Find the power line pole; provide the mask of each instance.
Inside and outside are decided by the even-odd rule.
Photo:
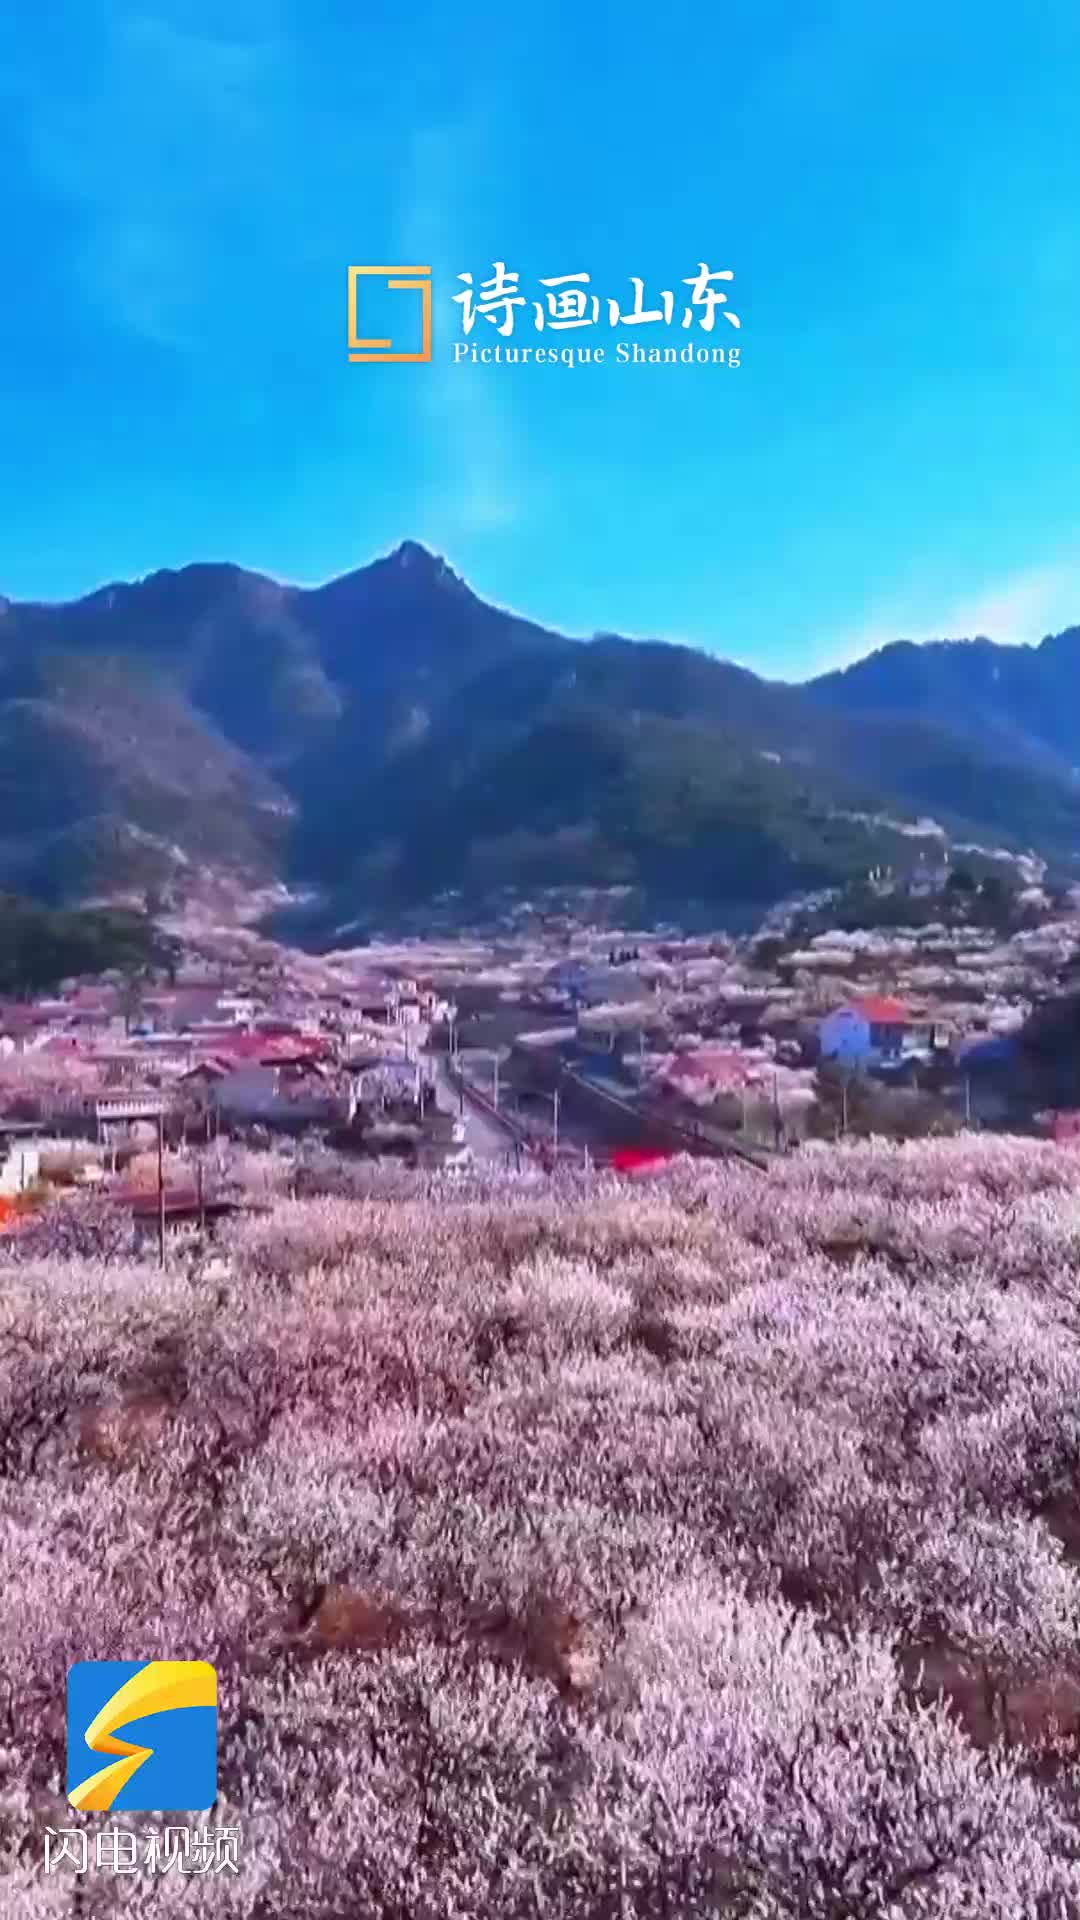
[[[158,1167],[158,1224],[159,1266],[163,1268],[165,1264],[165,1199],[163,1157],[163,1113],[159,1111],[158,1118],[157,1159]]]

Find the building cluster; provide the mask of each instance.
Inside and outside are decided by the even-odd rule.
[[[573,921],[501,930],[489,937],[383,942],[313,957],[233,926],[190,937],[174,979],[69,981],[51,998],[0,1004],[0,1211],[64,1165],[75,1180],[143,1194],[171,1181],[178,1210],[205,1212],[214,1198],[195,1183],[193,1150],[221,1140],[244,1146],[314,1139],[333,1153],[399,1157],[416,1166],[458,1166],[533,1145],[597,1158],[659,1142],[672,1150],[787,1149],[806,1137],[830,1138],[847,1128],[897,1134],[965,1125],[1043,1127],[1063,1141],[1077,1135],[1068,1072],[1041,1079],[1024,1047],[1033,1022],[1080,984],[1080,902],[1027,915],[1011,935],[963,924],[789,934],[780,923],[753,938],[593,926]],[[1052,1032],[1042,1053],[1062,1052]]]
[[[558,1080],[568,1121],[576,1101],[585,1117],[589,1094],[617,1130],[620,1111],[741,1133],[768,1145],[844,1125],[844,1083],[867,1081],[875,1098],[863,1104],[861,1125],[884,1132],[953,1124],[1034,1125],[1037,1092],[1011,1071],[1036,1008],[1066,992],[1080,955],[1080,912],[1075,901],[1056,914],[1027,895],[1024,925],[1010,935],[962,924],[822,932],[805,941],[685,937],[664,933],[560,927],[556,940],[504,940],[447,975],[462,1006],[460,1041],[481,1085],[490,1079],[489,1055],[498,1053],[503,1106],[508,1111],[516,1092],[527,1115],[531,1090],[549,1094]]]
[[[69,982],[51,997],[0,1004],[0,1208],[48,1181],[99,1186],[131,1206],[136,1221],[157,1219],[153,1193],[165,1186],[169,1219],[224,1215],[227,1199],[195,1189],[196,1151],[212,1142],[253,1142],[334,1134],[345,1150],[363,1152],[397,1123],[412,1142],[444,1160],[461,1145],[433,1114],[422,1055],[431,1033],[452,1021],[454,1009],[445,997],[408,973],[332,967],[282,948],[260,966],[243,947],[227,956],[194,957],[171,982],[138,983],[107,976],[93,983]]]

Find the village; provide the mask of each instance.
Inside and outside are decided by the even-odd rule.
[[[926,886],[909,901],[912,923],[854,929],[832,924],[829,899],[789,907],[748,938],[615,929],[528,904],[484,936],[381,942],[314,955],[197,913],[173,928],[181,962],[166,976],[66,981],[54,995],[0,1004],[0,1206],[9,1225],[89,1187],[111,1202],[137,1240],[203,1234],[258,1195],[260,1161],[300,1178],[307,1161],[394,1163],[450,1177],[482,1163],[528,1178],[566,1166],[633,1172],[681,1153],[756,1162],[855,1134],[905,1140],[977,1129],[1070,1139],[1080,1136],[1080,1049],[1070,1038],[1080,943],[1080,898],[1026,886],[1010,900],[1006,926],[985,924],[955,886],[948,895],[949,923],[927,916]]]

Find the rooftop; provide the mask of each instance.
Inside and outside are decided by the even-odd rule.
[[[859,1013],[870,1022],[877,1025],[906,1024],[914,1018],[911,1009],[899,999],[881,995],[869,995],[852,1000],[849,1004],[850,1009]]]

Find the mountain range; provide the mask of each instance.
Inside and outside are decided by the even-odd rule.
[[[511,886],[625,885],[654,902],[768,902],[792,888],[830,885],[876,865],[906,866],[940,853],[942,841],[1040,853],[1062,875],[1074,873],[1080,841],[1080,627],[1025,648],[981,639],[887,646],[852,666],[798,686],[763,679],[708,652],[608,634],[576,641],[483,602],[442,559],[408,540],[390,554],[313,590],[292,587],[228,564],[195,565],[109,586],[67,605],[0,601],[0,886],[56,902],[144,891],[164,898],[193,889],[211,872],[250,886],[278,878],[318,888],[343,911],[393,912],[450,894],[475,902]],[[911,829],[930,815],[941,833]]]

